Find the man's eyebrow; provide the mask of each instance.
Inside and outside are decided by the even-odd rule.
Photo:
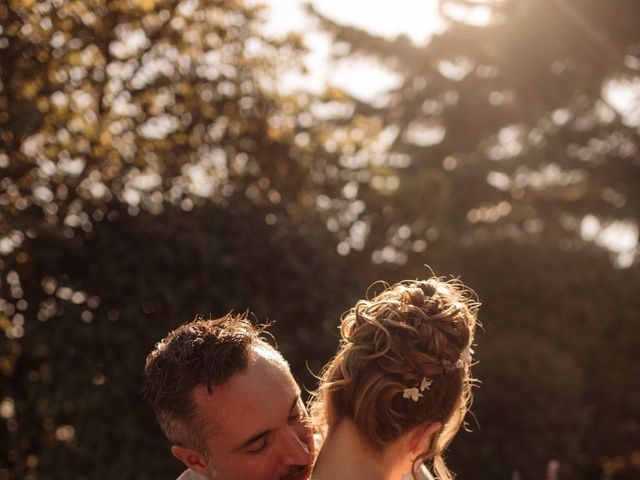
[[[265,436],[272,432],[272,428],[267,430],[263,431],[252,436],[235,449],[234,448],[234,453],[246,447],[259,440]],[[289,413],[294,409],[300,397],[299,393],[294,399],[289,410]]]

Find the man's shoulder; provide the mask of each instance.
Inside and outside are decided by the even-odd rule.
[[[205,477],[190,469],[186,469],[176,480],[207,480],[206,477]]]

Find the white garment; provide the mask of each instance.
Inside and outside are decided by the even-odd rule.
[[[429,471],[425,465],[421,465],[418,476],[419,480],[434,480],[434,478]]]
[[[176,480],[207,480],[205,477],[187,468]],[[418,480],[434,480],[433,477],[425,466],[423,465],[419,471]]]
[[[176,480],[207,480],[206,477],[205,477],[190,469],[186,469]]]
[[[186,469],[176,480],[208,480],[207,478],[190,469]],[[431,475],[426,466],[422,465],[418,473],[418,480],[434,480],[433,476]],[[314,433],[313,437],[316,451],[319,451],[321,444],[322,439],[320,435]]]

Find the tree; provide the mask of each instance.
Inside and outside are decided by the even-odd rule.
[[[373,182],[371,177],[360,183],[360,194],[370,208],[367,218],[371,232],[369,254],[385,244],[403,224],[411,228],[411,239],[424,239],[426,230],[437,230],[442,241],[471,230],[506,235],[538,235],[548,231],[559,239],[579,239],[581,222],[586,214],[596,215],[604,224],[619,219],[637,226],[638,198],[638,150],[634,140],[639,125],[629,117],[623,117],[608,104],[612,89],[609,80],[634,78],[640,66],[637,29],[632,19],[638,16],[638,4],[624,0],[605,5],[594,0],[529,2],[516,0],[481,3],[453,0],[443,0],[439,8],[450,26],[424,46],[416,46],[403,36],[391,42],[353,27],[340,26],[311,8],[336,41],[350,45],[350,55],[372,55],[404,76],[403,85],[389,93],[389,104],[377,107],[352,99],[358,105],[354,113],[376,119],[394,138],[390,151],[395,155],[379,166],[371,162],[361,162],[361,169],[378,168],[385,177],[396,177],[384,200],[385,216],[375,215],[382,210],[368,192],[385,190],[389,183]],[[479,26],[468,23],[474,14],[487,16],[487,25]]]
[[[214,316],[250,308],[258,321],[277,320],[273,329],[301,381],[314,388],[305,361],[318,369],[337,339],[315,340],[345,302],[350,274],[336,252],[336,242],[314,215],[318,189],[342,183],[336,165],[337,153],[314,156],[326,125],[308,113],[310,96],[282,96],[275,87],[280,68],[295,66],[302,48],[295,36],[275,41],[260,34],[260,9],[233,0],[57,1],[11,2],[0,4],[0,206],[0,299],[1,445],[0,478],[124,477],[149,478],[177,470],[139,394],[140,372],[145,355],[164,334],[198,312]],[[329,94],[313,102],[339,102]]]

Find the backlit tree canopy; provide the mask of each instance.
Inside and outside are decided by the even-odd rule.
[[[276,93],[279,70],[294,67],[302,46],[294,35],[278,41],[260,35],[260,8],[233,1],[152,1],[92,2],[77,1],[11,2],[2,6],[1,69],[0,165],[5,173],[1,202],[7,209],[6,226],[16,228],[23,211],[47,221],[91,230],[91,223],[108,213],[103,205],[115,200],[129,205],[133,214],[141,208],[158,213],[166,202],[187,210],[204,201],[223,204],[236,194],[258,203],[313,203],[313,183],[327,183],[338,171],[325,168],[332,160],[309,155],[323,131],[323,122],[308,112],[312,107],[319,111],[331,96],[314,100],[304,94],[286,98]],[[307,175],[319,166],[321,173]]]
[[[583,217],[591,214],[603,223],[621,219],[636,227],[640,208],[640,157],[638,151],[638,104],[630,102],[637,93],[640,68],[640,37],[634,20],[640,17],[638,2],[623,0],[605,3],[594,0],[495,1],[483,2],[443,0],[439,9],[449,24],[444,32],[435,36],[426,46],[416,46],[405,37],[390,41],[352,27],[338,25],[311,9],[344,50],[347,43],[350,56],[370,55],[404,76],[402,84],[377,108],[361,101],[356,111],[377,119],[393,140],[392,151],[406,159],[394,172],[398,194],[386,198],[387,214],[383,220],[372,218],[373,229],[386,241],[402,225],[408,225],[416,239],[424,237],[426,229],[455,230],[456,236],[473,230],[482,237],[489,233],[513,236],[539,235],[547,231],[572,239],[579,237]],[[368,169],[372,162],[353,162],[354,167]]]

